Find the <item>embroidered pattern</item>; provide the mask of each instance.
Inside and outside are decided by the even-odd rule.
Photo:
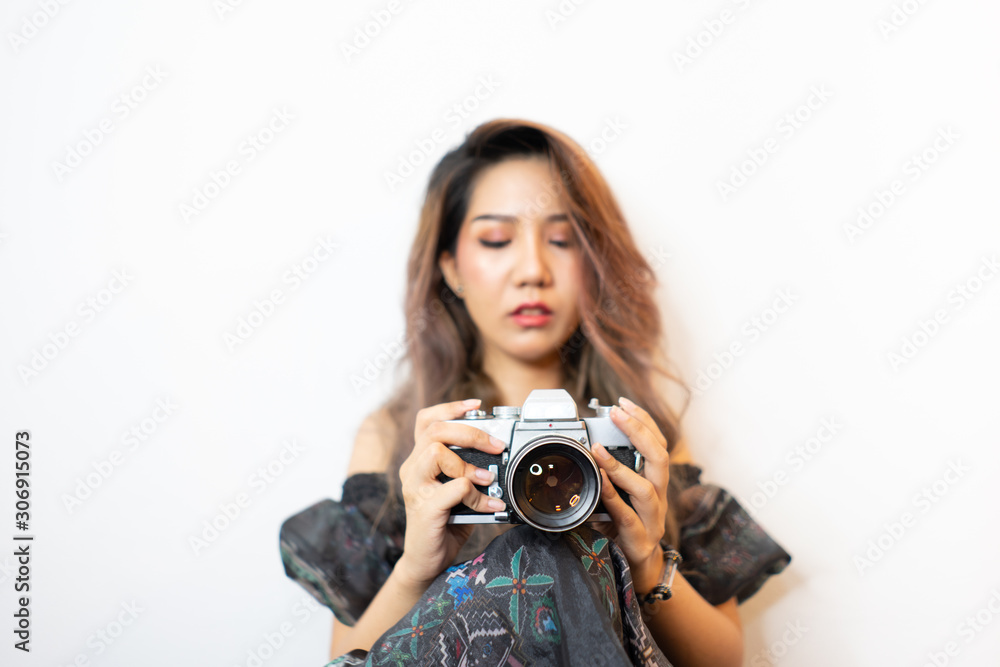
[[[327,667],[437,665],[444,667],[523,667],[527,665],[595,664],[670,667],[642,621],[625,555],[613,541],[587,526],[555,536],[519,525],[496,538],[474,558],[448,568],[432,584],[417,605],[376,641],[369,652],[355,650],[330,662]],[[342,622],[353,624],[384,582],[402,551],[405,515],[380,513],[385,494],[384,474],[360,474],[347,479],[343,502],[323,501],[290,518],[282,525],[280,550],[286,573],[334,611]],[[670,476],[682,482],[680,504],[691,512],[682,522],[678,549],[683,556],[682,575],[710,604],[718,604],[734,596],[741,601],[753,594],[768,577],[782,571],[791,558],[723,488],[698,483],[699,469],[676,463]]]
[[[533,593],[536,587],[544,587],[537,592],[545,592],[555,581],[552,576],[540,574],[526,575],[527,567],[526,562],[522,572],[521,561],[526,549],[521,546],[514,555],[511,561],[512,577],[496,577],[486,585],[486,589],[499,589],[509,592],[509,609],[510,617],[513,623],[515,632],[520,632],[520,610],[522,606],[521,601],[529,592],[529,587]]]

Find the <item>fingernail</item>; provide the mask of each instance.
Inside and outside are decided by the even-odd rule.
[[[475,407],[481,403],[481,399],[475,398],[471,398],[463,400],[463,405],[470,408]]]
[[[620,418],[625,418],[628,414],[620,407],[616,405],[611,407],[611,415],[616,416]]]
[[[595,443],[592,450],[597,457],[602,460],[606,461],[610,459],[610,455],[604,447],[604,446],[598,443]]]
[[[476,477],[486,482],[491,482],[494,476],[494,475],[491,471],[479,468],[475,472]]]
[[[624,397],[619,397],[618,401],[622,407],[630,410],[635,407],[634,403],[628,399]]]
[[[497,447],[506,448],[507,443],[494,436],[490,436],[490,443]]]
[[[495,498],[490,498],[487,503],[490,509],[497,511],[503,510],[505,508],[505,504],[502,500]]]

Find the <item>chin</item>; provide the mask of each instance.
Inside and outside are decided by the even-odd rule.
[[[516,350],[512,351],[512,355],[527,363],[531,363],[535,364],[551,360],[553,358],[558,359],[560,346],[547,346],[543,349],[537,348]]]

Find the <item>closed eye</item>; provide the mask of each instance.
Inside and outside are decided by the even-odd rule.
[[[485,247],[493,249],[497,249],[502,248],[510,244],[510,240],[498,241],[492,241],[484,239],[479,239],[480,244]],[[557,247],[565,249],[572,247],[573,243],[568,240],[555,239],[549,241],[550,244]]]

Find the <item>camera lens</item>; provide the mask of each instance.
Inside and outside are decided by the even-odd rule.
[[[529,443],[520,449],[508,468],[508,487],[513,507],[525,522],[542,530],[553,531],[569,530],[583,523],[591,515],[599,500],[600,478],[598,469],[589,452],[573,439],[557,436],[546,436]]]
[[[539,458],[528,466],[528,474],[524,476],[524,497],[528,504],[540,512],[551,514],[564,513],[576,507],[580,503],[584,482],[583,472],[575,461],[561,454],[550,454]]]

